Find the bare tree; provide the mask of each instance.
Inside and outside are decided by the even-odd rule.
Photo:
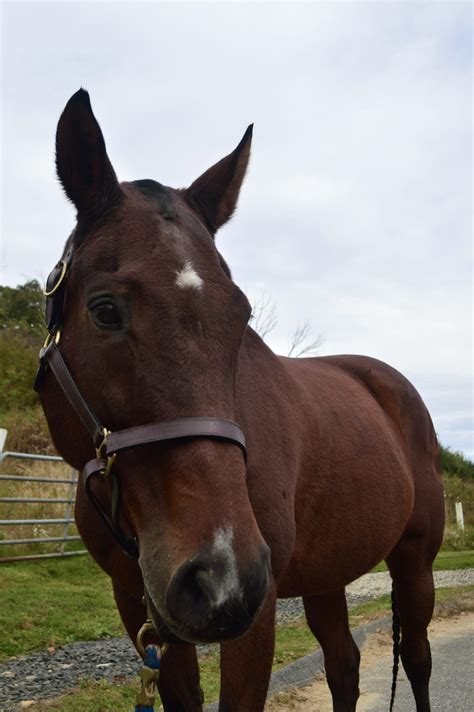
[[[276,302],[264,291],[261,297],[254,301],[252,307],[252,328],[259,334],[262,339],[266,338],[270,332],[274,330],[277,324],[277,313]],[[313,340],[312,336],[310,323],[307,321],[301,325],[298,323],[290,343],[289,351],[287,355],[296,358],[306,355],[314,355],[319,351],[324,341],[324,337],[321,333]]]
[[[260,336],[263,340],[276,326],[277,322],[276,304],[264,290],[261,297],[256,300],[252,306],[252,327]]]
[[[320,349],[324,342],[324,335],[319,334],[312,340],[311,328],[310,323],[306,321],[301,325],[298,323],[291,340],[288,356],[296,358],[306,355],[315,355]]]

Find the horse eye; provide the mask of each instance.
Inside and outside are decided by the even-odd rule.
[[[122,326],[122,319],[116,306],[113,302],[106,301],[94,304],[89,309],[94,322],[99,328],[112,330],[115,329],[120,329]]]

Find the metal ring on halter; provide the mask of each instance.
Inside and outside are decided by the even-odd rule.
[[[105,453],[105,449],[107,444],[107,440],[110,434],[110,432],[107,428],[103,427],[102,430],[102,434],[103,438],[101,442],[97,448],[96,447],[96,452],[97,458],[101,458],[103,457]]]
[[[48,291],[46,288],[43,292],[44,296],[51,297],[59,288],[63,281],[66,274],[68,268],[68,264],[65,260],[61,260],[58,264],[63,266],[62,267],[61,273],[58,280],[55,284],[52,289]]]
[[[99,445],[96,449],[96,454],[98,459],[104,458],[106,452],[107,442],[108,438],[111,433],[107,428],[103,427],[102,430],[103,439]],[[114,462],[117,456],[117,453],[113,453],[107,457],[107,463],[105,468],[100,472],[104,477],[108,476],[112,468]]]
[[[54,334],[50,333],[49,332],[44,343],[43,348],[45,348],[53,341],[53,339],[57,346],[59,343],[61,335],[61,331],[62,330],[58,329],[57,330]]]
[[[105,478],[109,475],[112,468],[114,462],[117,456],[117,453],[114,453],[107,457],[107,463],[105,468],[101,473]]]
[[[152,632],[156,634],[156,629],[151,619],[147,619],[138,632],[136,641],[136,645],[138,652],[143,659],[146,653],[145,648],[143,641],[144,636],[148,632]],[[161,651],[161,655],[164,655],[168,648],[168,643],[164,643],[163,645],[159,646]]]
[[[147,632],[151,632],[158,633],[152,620],[151,609],[146,594],[143,597],[143,602],[146,607],[146,620],[139,630],[136,639],[136,646],[138,651],[142,658],[144,658],[146,654],[145,647],[143,643],[143,638]],[[160,646],[161,655],[164,655],[168,648],[168,643],[165,643]]]
[[[143,641],[144,635],[148,632],[156,632],[155,627],[151,620],[152,619],[147,619],[140,629],[137,635],[136,644],[137,649],[141,657],[144,658],[145,656],[145,647]]]

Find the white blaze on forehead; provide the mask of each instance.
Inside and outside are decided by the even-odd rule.
[[[234,533],[232,526],[216,530],[212,548],[212,556],[223,565],[223,572],[218,583],[215,587],[215,597],[212,603],[213,606],[218,607],[230,598],[242,598],[242,590],[240,586],[239,578],[235,553],[233,546]]]
[[[178,286],[182,288],[201,289],[203,282],[202,278],[198,275],[190,261],[186,260],[182,269],[176,272],[176,278],[175,282]]]

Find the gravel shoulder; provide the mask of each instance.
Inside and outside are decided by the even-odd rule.
[[[139,667],[139,659],[129,639],[125,638],[115,638],[99,641],[74,643],[52,651],[40,651],[31,655],[13,658],[0,666],[0,712],[11,712],[19,707],[21,701],[54,697],[77,685],[81,678],[119,680],[136,675]],[[376,598],[391,591],[391,580],[388,572],[365,575],[347,587],[346,594],[349,608]],[[441,571],[435,573],[435,587],[453,587],[474,584],[474,568],[455,571]],[[277,623],[282,624],[299,618],[304,614],[301,599],[297,598],[278,601]]]
[[[389,572],[383,572],[366,574],[350,584],[346,588],[346,596],[348,608],[367,602],[390,592],[392,583]],[[435,588],[460,586],[474,584],[474,568],[459,570],[434,572]],[[304,613],[301,597],[278,601],[277,612],[277,623],[284,623],[300,618]]]

